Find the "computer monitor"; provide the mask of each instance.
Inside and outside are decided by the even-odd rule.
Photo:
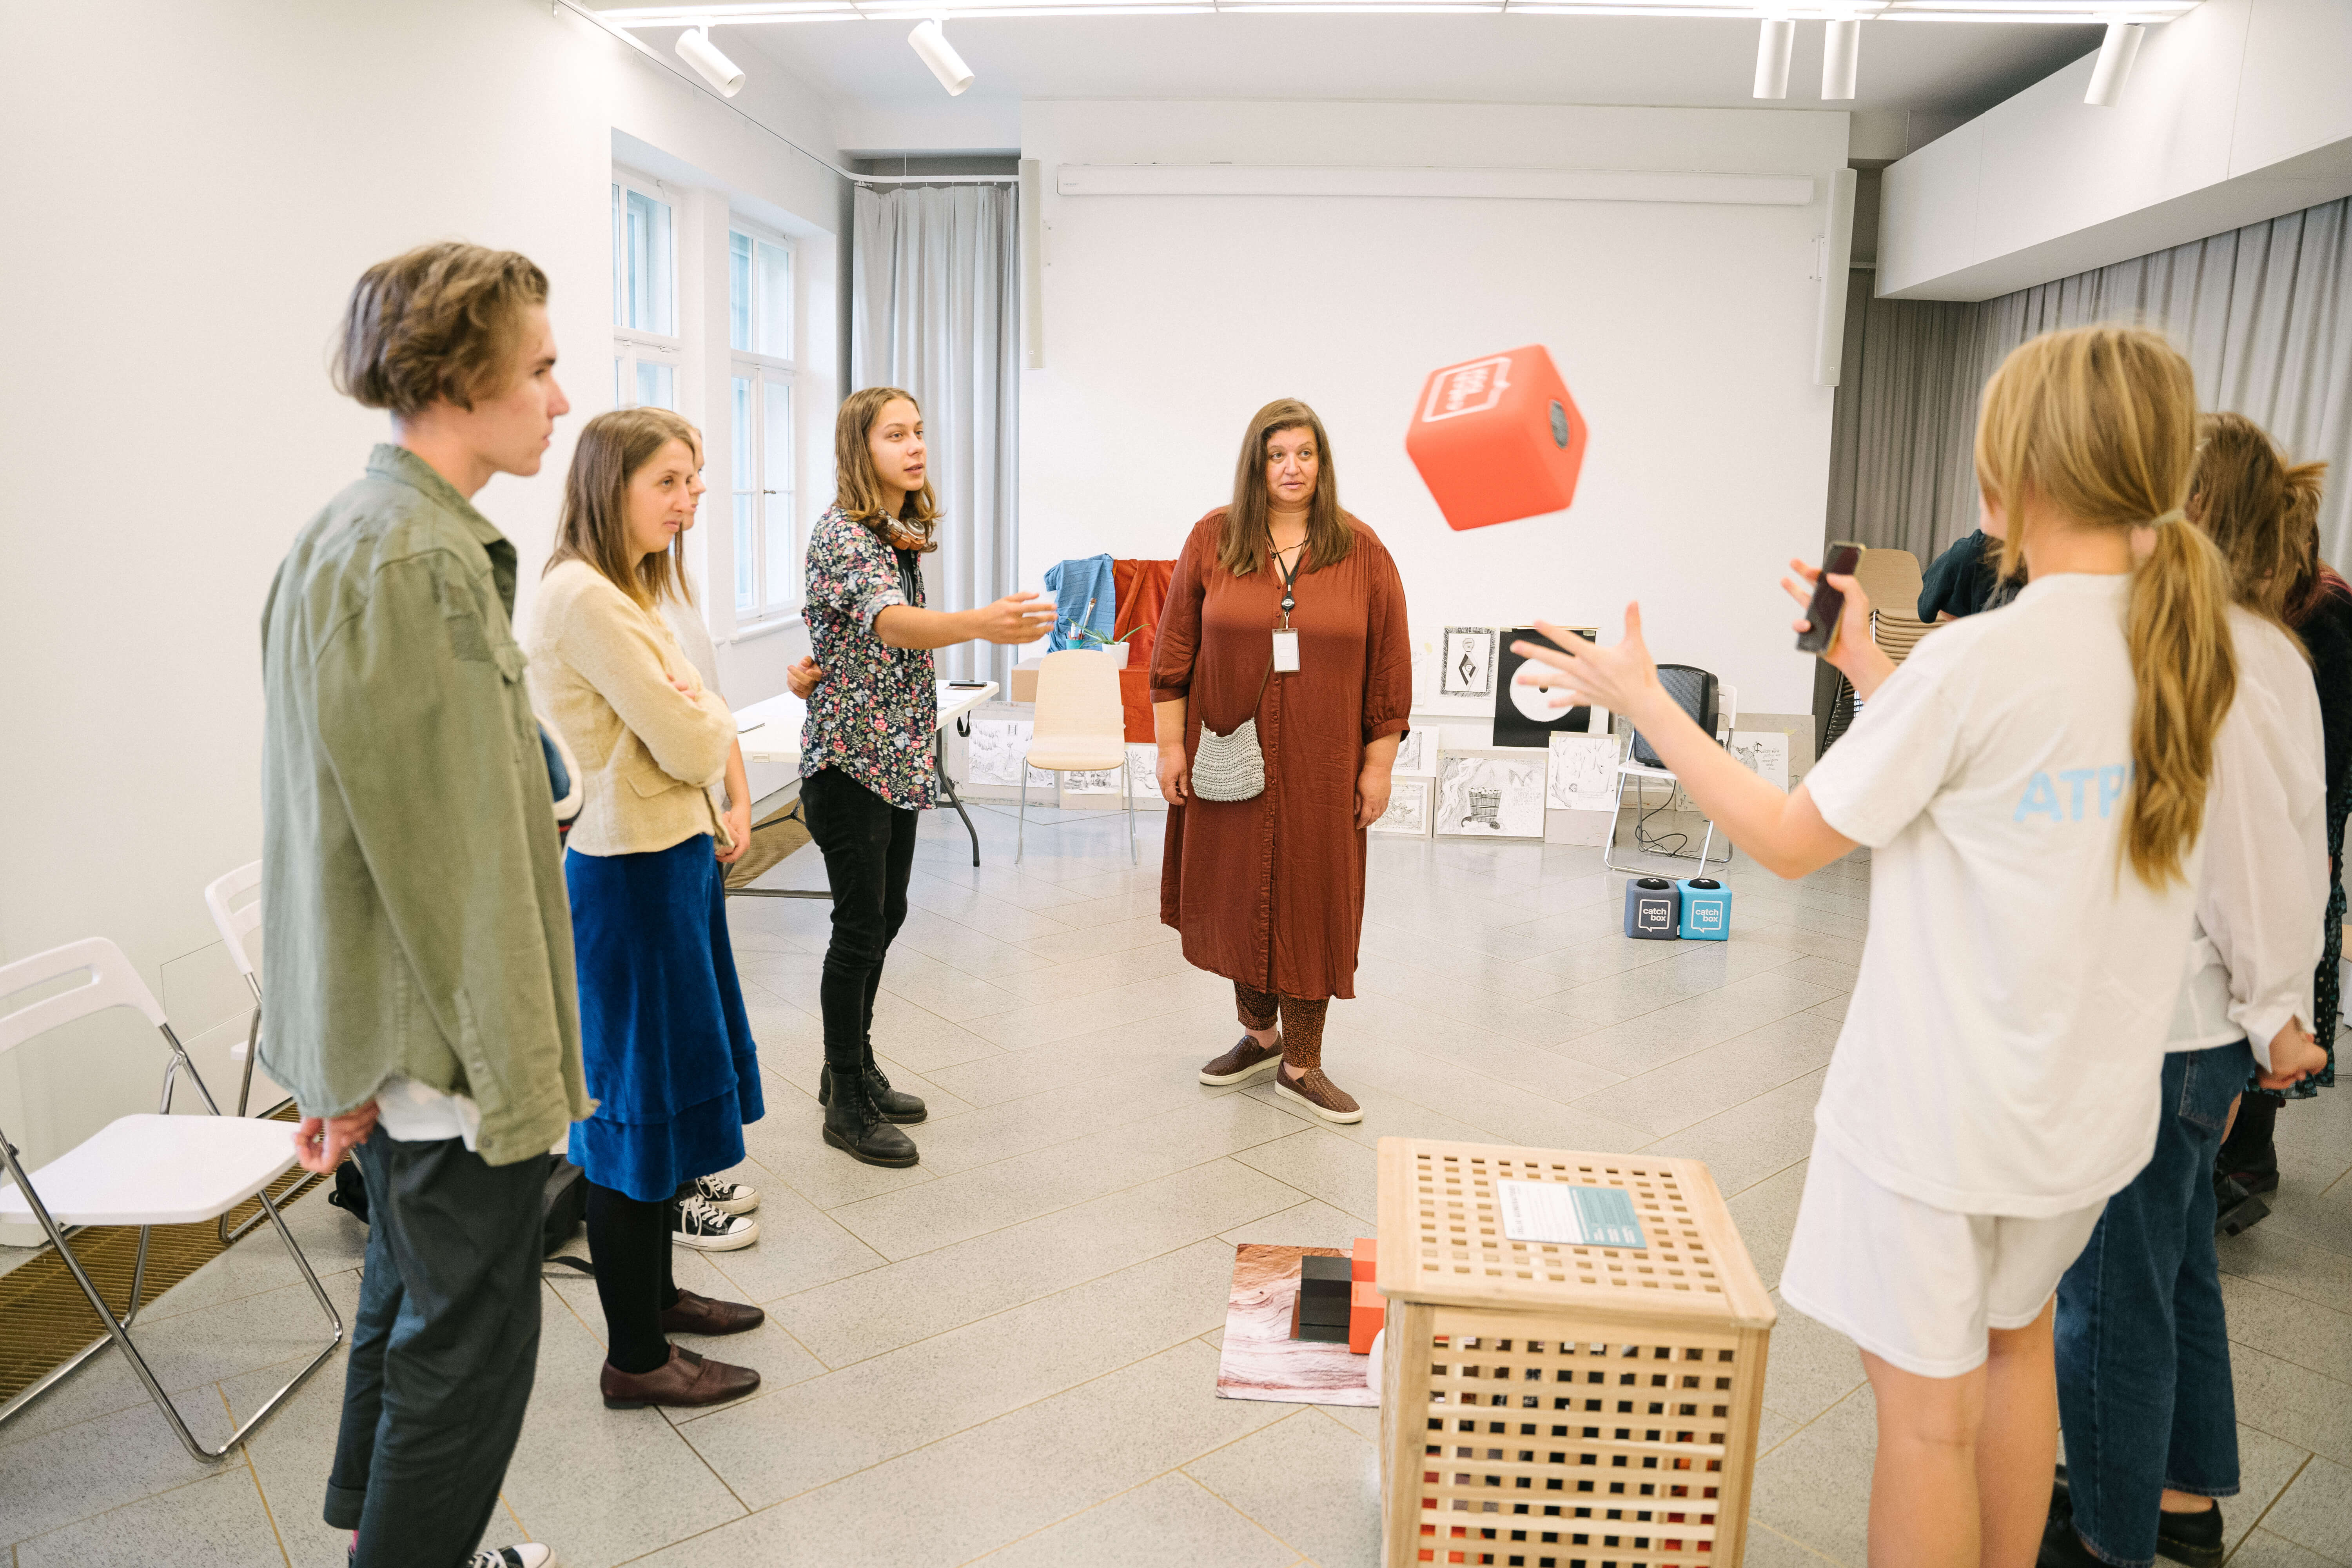
[[[1718,710],[1717,682],[1712,673],[1688,666],[1659,665],[1656,670],[1662,685],[1710,739],[1717,735]],[[1664,764],[1637,729],[1632,735],[1632,753],[1634,761],[1645,766],[1664,768]]]

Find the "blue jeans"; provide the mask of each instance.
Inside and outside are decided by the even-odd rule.
[[[2121,1568],[2154,1563],[2163,1489],[2218,1498],[2237,1494],[2238,1455],[2227,1336],[2212,1230],[2217,1214],[2210,1174],[2231,1101],[2244,1086],[2253,1060],[2247,1043],[2167,1055],[2162,1076],[2162,1110],[2153,1157],[2130,1185],[2112,1196],[2085,1248],[2060,1282],[2054,1325],[2057,1380],[2075,1531],[2095,1555]]]

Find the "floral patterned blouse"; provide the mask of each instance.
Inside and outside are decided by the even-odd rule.
[[[805,778],[828,766],[837,768],[898,808],[928,809],[937,801],[932,744],[938,723],[935,668],[931,650],[890,647],[878,637],[874,626],[880,610],[893,605],[925,606],[915,552],[893,549],[835,505],[816,522],[807,549],[804,619],[823,677],[808,701],[800,773]]]

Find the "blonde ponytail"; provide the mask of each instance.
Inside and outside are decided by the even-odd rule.
[[[2217,732],[2235,694],[2235,654],[2226,618],[2230,590],[2221,557],[2208,536],[2176,512],[2158,521],[2153,550],[2134,574],[2126,626],[2137,692],[2132,724],[2135,785],[2126,824],[2126,852],[2143,883],[2158,888],[2175,877],[2201,827]]]
[[[2126,628],[2137,693],[2131,728],[2134,773],[2122,847],[2136,875],[2153,889],[2179,878],[2201,826],[2217,731],[2234,697],[2237,669],[2225,612],[2231,596],[2220,556],[2210,541],[2182,519],[2197,452],[2194,375],[2184,358],[2158,334],[2112,324],[2048,333],[2013,350],[1986,385],[1976,444],[1976,471],[1985,498],[2009,520],[2001,568],[2013,573],[2031,529],[2153,529],[2154,546],[2133,575]]]

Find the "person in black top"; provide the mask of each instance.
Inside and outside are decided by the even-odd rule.
[[[2315,1034],[2328,1056],[2327,1066],[2286,1092],[2249,1087],[2217,1156],[2215,1178],[2223,1228],[2234,1233],[2265,1216],[2268,1208],[2252,1199],[2276,1189],[2280,1182],[2273,1131],[2278,1110],[2287,1099],[2305,1099],[2335,1082],[2335,1039],[2341,1015],[2340,965],[2347,898],[2341,880],[2343,846],[2348,808],[2352,808],[2352,586],[2319,558],[2316,520],[2325,463],[2313,462],[2285,469],[2285,505],[2295,514],[2285,532],[2298,554],[2280,563],[2248,563],[2246,568],[2275,575],[2281,618],[2301,638],[2312,661],[2323,721],[2331,894],[2325,919],[2324,948],[2315,978]],[[2207,453],[2229,443],[2268,442],[2268,436],[2238,415],[2208,416]],[[2217,532],[2214,537],[2240,569],[2228,542]],[[2192,495],[2189,510],[2196,516],[2200,498]]]
[[[2021,580],[2001,578],[1999,570],[1999,549],[1987,550],[1989,537],[1980,528],[1963,537],[1937,556],[1925,570],[1916,612],[1918,619],[1931,626],[2001,606],[2014,597],[2022,585]]]

